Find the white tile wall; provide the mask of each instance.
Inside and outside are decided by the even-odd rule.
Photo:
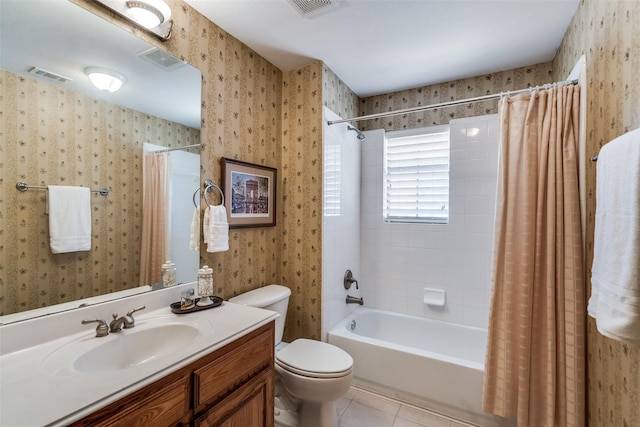
[[[496,194],[499,132],[497,114],[472,118],[458,119],[451,121],[450,220],[448,225],[412,224],[389,224],[382,221],[382,171],[384,130],[368,131],[362,148],[361,209],[360,221],[361,291],[366,306],[485,328],[488,323],[493,235]],[[423,291],[425,287],[444,289],[448,299],[444,308],[431,308],[423,303]]]
[[[345,304],[347,292],[343,285],[343,278],[346,270],[351,269],[356,279],[361,280],[360,258],[361,238],[360,232],[361,150],[361,143],[356,137],[356,133],[347,129],[347,123],[329,126],[325,124],[324,130],[323,177],[323,232],[322,249],[323,253],[322,292],[322,339],[326,341],[326,332],[337,323],[348,315],[357,306]],[[325,121],[341,119],[325,106],[323,110]],[[355,296],[361,296],[353,285],[348,294]]]

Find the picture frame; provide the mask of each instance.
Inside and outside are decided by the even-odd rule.
[[[270,167],[254,164],[228,158],[222,158],[222,182],[224,194],[225,207],[230,228],[269,227],[276,225],[276,197],[277,169]]]

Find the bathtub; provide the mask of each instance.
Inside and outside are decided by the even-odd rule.
[[[471,327],[361,307],[339,323],[328,332],[328,342],[346,350],[354,359],[354,384],[373,391],[442,413],[451,417],[485,426],[507,426],[511,424],[500,418],[482,412],[482,393],[487,334],[485,329]]]

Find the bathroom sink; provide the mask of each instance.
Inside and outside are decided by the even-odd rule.
[[[180,324],[169,324],[139,331],[132,330],[133,333],[125,333],[115,339],[98,346],[78,357],[73,365],[74,369],[80,372],[96,372],[112,370],[118,370],[142,364],[168,355],[189,345],[198,335],[198,329],[188,325]]]
[[[112,372],[142,365],[162,358],[178,352],[194,342],[200,334],[199,328],[187,324],[175,323],[169,323],[143,328],[134,328],[117,333],[113,333],[103,338],[84,338],[65,344],[47,356],[43,362],[43,368],[51,374],[62,375],[75,373],[95,373]]]

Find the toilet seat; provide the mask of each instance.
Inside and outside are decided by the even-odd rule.
[[[350,374],[352,370],[353,360],[350,355],[343,350],[330,344],[319,341],[304,339],[297,339],[276,353],[276,363],[283,369],[293,373],[307,377],[316,378],[339,378]]]

